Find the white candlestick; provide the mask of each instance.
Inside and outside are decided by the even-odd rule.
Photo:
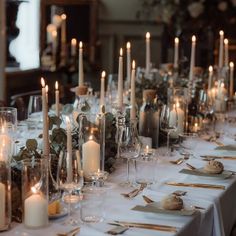
[[[118,73],[118,99],[117,97],[118,103],[118,108],[121,109],[122,109],[123,105],[123,51],[121,47],[120,52],[119,60]]]
[[[151,58],[150,53],[150,34],[148,31],[146,34],[146,74],[149,74],[150,72],[150,63],[151,61],[150,56]]]
[[[101,113],[104,111],[102,110],[105,105],[105,78],[106,74],[104,70],[101,75],[101,81],[100,96],[100,111]]]
[[[68,163],[67,168],[67,181],[68,183],[72,182],[72,143],[71,126],[69,117],[66,117],[66,124],[67,140],[67,165]]]
[[[225,38],[224,41],[225,56],[225,62],[224,60],[225,67],[227,67],[228,69],[229,59],[229,54],[228,43],[228,39]]]
[[[77,45],[77,41],[74,37],[72,40],[71,38],[71,56],[76,56]]]
[[[208,83],[208,90],[209,92],[212,86],[212,81],[213,71],[213,67],[211,66],[209,66],[209,70]]]
[[[53,31],[52,32],[52,54],[54,62],[55,63],[56,63],[56,59],[57,49],[57,31],[55,30]]]
[[[43,227],[47,225],[48,223],[48,203],[44,196],[43,197],[42,193],[33,192],[33,194],[24,201],[24,222],[25,226],[33,228]]]
[[[43,155],[49,157],[50,150],[49,147],[49,142],[48,125],[48,106],[47,102],[46,93],[45,82],[43,78],[41,78],[42,92],[42,101],[43,119]]]
[[[135,94],[135,79],[136,81],[135,76],[135,61],[133,61],[132,64],[132,68],[131,83],[131,107],[130,116],[130,120],[132,120],[136,119],[136,103],[135,99],[136,101]]]
[[[83,45],[81,41],[79,44],[79,86],[83,86],[84,84],[84,80],[83,65]]]
[[[234,63],[232,62],[230,62],[230,98],[232,99],[234,95]]]
[[[66,14],[62,14],[61,17],[62,21],[61,26],[61,41],[62,43],[66,43],[66,17],[67,19]]]
[[[5,215],[5,209],[6,205],[5,201],[6,197],[6,192],[5,185],[2,183],[0,183],[0,229],[4,227],[5,225],[6,216]]]
[[[177,36],[174,41],[175,42],[174,51],[174,68],[178,68],[178,64],[179,52],[179,39]]]
[[[45,86],[46,93],[46,97],[47,107],[48,105],[48,93],[49,89],[48,85]]]
[[[99,168],[100,170],[100,145],[96,142],[93,139],[91,135],[89,139],[86,143],[85,142],[82,146],[83,164],[83,169],[85,176],[88,176],[90,172],[91,173],[97,171]]]
[[[191,52],[190,67],[189,79],[192,80],[193,80],[193,72],[195,65],[195,58],[196,42],[196,37],[194,34],[192,37],[192,43]]]
[[[224,48],[223,50],[224,44],[224,31],[221,30],[219,33],[220,37],[220,41],[219,52],[219,69],[222,69],[223,65],[223,52]]]
[[[127,79],[128,87],[130,87],[131,79],[131,46],[130,42],[127,42],[126,46],[127,52]]]
[[[56,116],[59,117],[60,116],[59,107],[59,92],[58,87],[59,89],[58,81],[56,81],[55,84],[55,104]]]

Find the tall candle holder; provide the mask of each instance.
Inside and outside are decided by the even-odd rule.
[[[22,178],[22,189],[23,219],[24,225],[28,228],[40,228],[48,226],[48,163],[46,159],[33,159],[31,160],[27,160],[23,161]]]

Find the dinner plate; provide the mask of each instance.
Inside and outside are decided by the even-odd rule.
[[[68,215],[68,210],[65,208],[63,208],[60,213],[52,215],[49,215],[49,219],[51,220],[55,220],[66,216]]]
[[[230,178],[233,174],[231,171],[225,170],[221,173],[219,174],[211,174],[204,171],[204,168],[200,168],[193,170],[187,169],[183,169],[178,172],[180,173],[192,175],[203,177],[217,178],[222,179]]]
[[[184,208],[180,210],[167,210],[162,207],[161,202],[152,202],[154,203],[150,203],[144,206],[138,205],[131,209],[131,210],[144,212],[155,213],[159,213],[168,214],[177,215],[188,216],[192,215],[197,211],[194,206],[186,204],[184,204]]]

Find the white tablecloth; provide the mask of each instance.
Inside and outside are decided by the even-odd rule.
[[[190,205],[194,205],[206,208],[206,210],[202,210],[191,216],[180,216],[163,214],[145,213],[130,210],[137,205],[145,205],[141,194],[130,200],[124,198],[120,193],[127,192],[132,188],[124,188],[119,185],[125,178],[126,174],[125,169],[125,163],[121,164],[110,176],[108,180],[110,187],[104,200],[105,219],[102,223],[90,224],[83,224],[79,235],[88,236],[93,236],[106,235],[105,232],[113,227],[106,223],[117,220],[169,225],[179,227],[177,234],[166,232],[131,228],[123,234],[131,236],[156,235],[163,236],[167,235],[192,236],[229,236],[233,226],[236,221],[236,175],[224,180],[212,178],[194,176],[179,173],[179,170],[185,167],[185,163],[178,165],[169,164],[169,159],[177,159],[180,154],[176,153],[176,155],[171,157],[159,157],[155,173],[148,173],[156,176],[156,183],[150,188],[144,190],[143,194],[147,195],[155,200],[160,200],[168,194],[176,190],[183,190],[188,192],[183,198],[184,202]],[[21,224],[13,224],[10,231],[2,233],[1,235],[22,235],[26,236],[30,235],[39,236],[43,235],[47,236],[54,235],[58,232],[67,230],[67,228],[61,224],[62,219],[57,221],[50,221],[50,225],[46,228],[38,230],[31,230],[27,229]],[[205,163],[200,156],[202,154],[223,154],[236,156],[236,152],[214,150],[217,145],[200,139],[195,143],[194,156],[187,162],[197,167],[202,167]],[[190,183],[203,183],[224,185],[227,189],[223,190],[204,189],[198,188],[169,186],[164,184],[167,181],[172,181]],[[232,160],[222,160],[226,170],[236,171],[236,161]],[[225,136],[219,140],[226,144],[235,144],[234,139]],[[236,128],[229,126],[231,133],[236,133]],[[78,211],[73,214],[79,214]]]

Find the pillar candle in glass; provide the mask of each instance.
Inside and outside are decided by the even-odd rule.
[[[83,64],[83,44],[81,41],[79,44],[79,66],[78,70],[79,76],[79,86],[83,86],[84,84],[84,79]]]
[[[223,65],[223,57],[224,43],[224,31],[220,30],[219,32],[220,38],[219,53],[219,69],[222,69]]]
[[[105,78],[106,74],[104,70],[101,75],[101,81],[100,96],[100,112],[103,113],[104,113],[104,109],[103,109],[105,105]]]
[[[136,79],[135,72],[135,62],[133,59],[132,63],[132,67],[131,82],[131,107],[130,116],[130,120],[132,120],[136,119],[136,105],[135,90],[135,79],[136,81],[135,77]]]
[[[178,64],[179,54],[179,39],[177,36],[174,41],[175,42],[174,49],[174,68],[178,68]]]
[[[55,106],[56,116],[59,117],[60,116],[59,107],[59,91],[58,87],[59,89],[58,81],[56,81],[55,84]]]
[[[229,65],[230,67],[230,92],[229,90],[230,94],[230,98],[233,99],[234,95],[234,63],[232,62],[231,61]]]
[[[118,95],[117,99],[118,103],[117,106],[118,104],[118,109],[122,109],[123,105],[123,51],[121,47],[120,50],[119,60],[118,71]]]
[[[126,46],[127,56],[127,78],[128,88],[130,87],[131,79],[131,46],[130,42],[127,42]]]
[[[76,56],[77,45],[77,41],[74,37],[72,40],[71,38],[71,56]]]
[[[62,14],[61,17],[62,20],[61,25],[61,41],[62,43],[66,43],[66,18],[67,18],[66,14]]]
[[[193,72],[195,65],[195,59],[196,43],[196,37],[194,34],[192,37],[192,41],[191,54],[190,65],[189,80],[193,80]]]
[[[146,34],[146,74],[149,74],[150,72],[150,68],[151,64],[150,66],[151,61],[150,48],[150,34],[148,31]]]
[[[225,59],[224,63],[225,67],[229,68],[228,67],[229,63],[229,54],[228,43],[229,43],[227,38],[224,39],[224,45],[225,57],[224,57]]]

